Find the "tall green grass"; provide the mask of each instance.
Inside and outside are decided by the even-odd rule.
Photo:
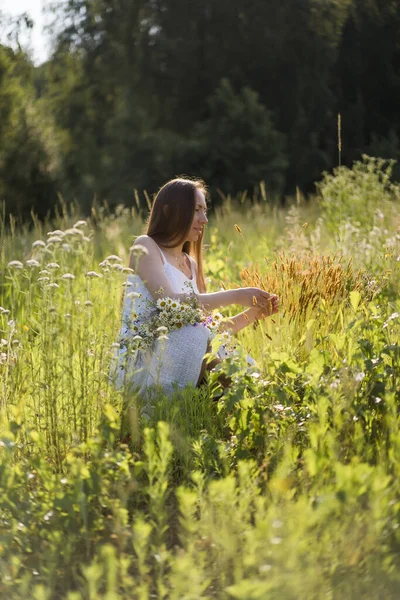
[[[1,227],[0,320],[1,419],[0,424],[0,597],[69,600],[173,598],[177,599],[374,599],[398,598],[400,563],[400,431],[399,424],[400,376],[399,312],[400,218],[397,188],[387,179],[381,163],[372,160],[350,171],[342,169],[321,185],[321,202],[300,199],[285,209],[270,208],[263,195],[248,200],[227,198],[212,217],[206,239],[206,259],[210,290],[241,284],[241,280],[280,287],[282,314],[239,333],[237,356],[218,367],[233,383],[222,391],[216,370],[202,388],[177,391],[172,399],[155,395],[150,416],[141,413],[140,399],[126,391],[117,392],[109,381],[109,370],[119,326],[121,299],[126,278],[127,253],[134,236],[142,232],[143,221],[135,210],[94,208],[91,217],[82,221],[74,208],[61,207],[55,222],[18,225],[3,222]],[[259,364],[249,372],[242,357],[248,351]]]

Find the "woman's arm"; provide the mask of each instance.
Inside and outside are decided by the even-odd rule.
[[[140,277],[144,282],[149,292],[155,300],[163,296],[167,296],[184,300],[186,296],[185,294],[176,294],[173,290],[170,282],[164,271],[161,255],[156,243],[148,235],[144,235],[138,237],[131,249],[130,266]],[[200,306],[207,310],[211,310],[236,304],[247,307],[257,306],[262,307],[266,307],[272,295],[258,288],[239,288],[210,293],[202,293],[197,295]]]

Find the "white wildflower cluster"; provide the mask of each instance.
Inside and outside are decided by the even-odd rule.
[[[90,237],[86,235],[82,228],[88,226],[85,220],[79,220],[71,228],[64,230],[57,229],[52,231],[47,232],[47,240],[37,240],[32,243],[32,250],[35,254],[35,256],[39,258],[44,254],[48,254],[52,255],[55,251],[61,250],[68,253],[78,249],[79,252],[79,247],[82,243],[86,243],[90,242]],[[37,266],[35,265],[27,265],[30,266]]]
[[[16,330],[16,324],[14,320],[8,320],[4,332],[7,338],[0,338],[0,366],[4,365],[13,366],[17,361],[18,351],[21,347],[19,340],[15,338]],[[7,317],[10,311],[0,306],[0,315]]]
[[[169,333],[174,330],[180,329],[185,326],[194,326],[207,327],[210,332],[212,337],[216,335],[223,318],[220,313],[207,314],[199,307],[195,296],[188,295],[186,301],[182,301],[168,297],[163,297],[154,302],[147,301],[147,305],[146,318],[140,318],[134,311],[126,323],[127,327],[130,332],[130,338],[135,349],[146,349],[152,346],[155,341],[166,339]],[[128,345],[126,340],[122,340],[123,345]],[[136,292],[132,292],[131,295],[137,296]]]

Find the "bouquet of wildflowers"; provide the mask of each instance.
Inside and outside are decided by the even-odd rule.
[[[129,326],[130,331],[134,334],[133,339],[135,348],[142,350],[150,348],[156,340],[166,339],[171,331],[187,326],[202,326],[208,328],[212,339],[216,335],[223,318],[219,312],[215,312],[211,314],[204,312],[198,305],[197,298],[193,295],[188,295],[184,301],[167,297],[163,297],[155,301],[148,301],[146,319],[140,318],[133,312],[131,315]]]

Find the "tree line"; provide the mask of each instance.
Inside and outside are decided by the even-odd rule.
[[[50,5],[53,28],[53,53],[46,63],[35,67],[23,50],[0,45],[0,195],[9,211],[24,215],[32,209],[41,216],[48,212],[61,194],[67,201],[76,200],[86,212],[94,199],[129,205],[134,202],[133,188],[153,193],[165,180],[180,173],[203,177],[215,192],[234,193],[264,182],[270,199],[293,193],[297,186],[308,193],[323,172],[339,164],[350,164],[364,153],[396,159],[400,157],[400,0],[186,0],[61,0]],[[338,152],[337,114],[341,114],[342,152]]]

